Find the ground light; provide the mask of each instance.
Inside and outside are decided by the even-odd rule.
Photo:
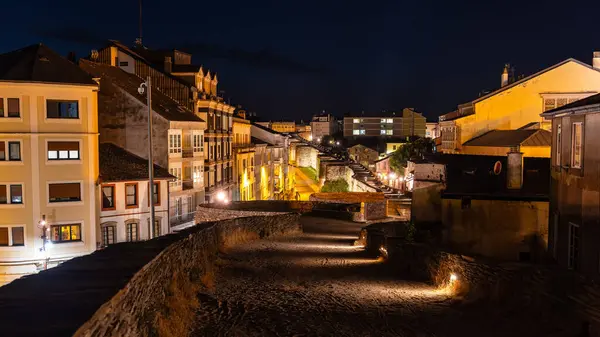
[[[382,245],[381,247],[380,245],[379,251],[381,252],[382,256],[383,257],[387,259],[388,257],[388,252],[386,248]]]

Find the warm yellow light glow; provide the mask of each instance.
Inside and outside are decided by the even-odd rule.
[[[457,279],[457,275],[453,273],[451,274],[450,275],[450,282],[452,283],[456,281]]]
[[[387,249],[383,246],[382,245],[379,249],[380,253],[381,251],[382,256],[386,258],[388,257],[388,253]]]
[[[222,201],[224,201],[226,196],[224,192],[220,191],[221,192],[218,192],[216,196],[217,200]]]
[[[389,174],[389,178],[392,179],[396,179],[397,177],[397,175],[393,172]]]

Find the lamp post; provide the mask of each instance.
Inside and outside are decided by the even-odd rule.
[[[47,270],[49,260],[49,256],[48,252],[52,244],[52,243],[49,237],[50,227],[47,223],[45,214],[42,215],[42,219],[38,222],[38,226],[42,231],[41,237],[42,241],[42,246],[39,251],[42,252],[44,256],[43,270]]]
[[[143,94],[147,90],[148,121],[148,164],[149,186],[150,210],[150,227],[149,225],[150,233],[150,238],[155,238],[155,209],[153,197],[154,195],[153,188],[154,190],[153,153],[153,147],[152,136],[153,132],[152,127],[152,118],[151,95],[151,78],[152,77],[148,76],[146,82],[141,83],[138,89],[139,94]]]

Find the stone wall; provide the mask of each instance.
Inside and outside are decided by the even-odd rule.
[[[296,146],[296,162],[297,166],[302,167],[311,167],[315,169],[318,173],[319,169],[318,156],[318,151],[310,146]]]
[[[187,334],[192,323],[197,305],[196,294],[203,288],[212,288],[215,264],[219,252],[230,246],[251,240],[300,233],[299,214],[284,214],[282,215],[249,217],[222,221],[202,230],[191,229],[180,233],[181,239],[172,244],[134,275],[127,285],[108,301],[76,332],[74,336],[179,336]]]

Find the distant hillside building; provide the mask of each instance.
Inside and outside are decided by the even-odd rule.
[[[421,114],[409,108],[405,108],[400,115],[394,112],[390,112],[375,114],[358,114],[355,116],[348,116],[344,117],[343,131],[344,137],[349,138],[372,137],[397,137],[404,138],[414,136],[425,137],[426,133],[426,118]]]
[[[321,139],[325,136],[329,135],[333,135],[337,130],[337,124],[334,115],[322,113],[324,114],[314,115],[310,124],[311,125],[312,137],[313,140]]]

